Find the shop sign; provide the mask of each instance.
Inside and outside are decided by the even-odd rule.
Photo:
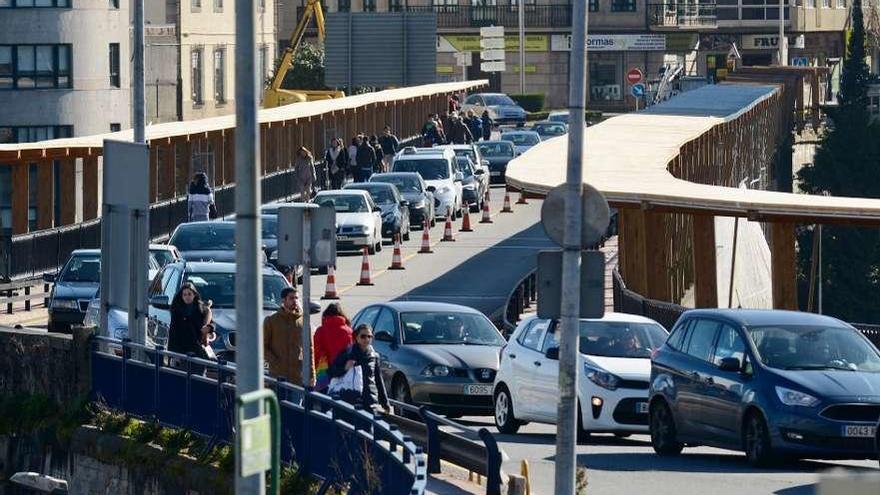
[[[686,52],[690,52],[696,49],[698,41],[698,37],[696,33],[670,33],[666,35],[666,51],[671,53]]]
[[[742,44],[741,48],[745,50],[776,50],[779,45],[779,35],[742,35]]]
[[[454,73],[454,67],[450,65],[437,65],[436,70],[437,74],[450,74]]]
[[[587,51],[664,51],[667,49],[666,42],[666,36],[662,34],[640,34],[624,35],[602,34],[592,34],[587,36]],[[551,35],[551,51],[570,51],[571,47],[571,35]]]
[[[437,53],[468,52],[480,52],[482,49],[479,35],[444,35],[438,36],[437,47]],[[524,41],[525,51],[530,52],[548,52],[550,40],[547,35],[526,35]],[[517,51],[519,48],[519,40],[517,35],[505,36],[505,51]]]

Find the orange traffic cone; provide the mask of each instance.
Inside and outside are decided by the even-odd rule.
[[[490,201],[491,199],[491,187],[487,189],[485,196],[487,201]]]
[[[519,198],[516,203],[517,204],[528,204],[528,203],[525,197],[524,192],[522,189],[520,189],[519,194]]]
[[[511,213],[513,212],[510,201],[509,191],[505,190],[504,202],[503,203],[503,208],[500,212],[507,213]]]
[[[420,250],[417,252],[427,254],[433,253],[430,242],[429,235],[429,223],[427,219],[426,220],[423,229],[422,242]]]
[[[442,237],[441,241],[446,242],[454,242],[455,240],[453,236],[452,228],[452,224],[450,216],[449,211],[447,211],[443,239]]]
[[[366,246],[363,249],[363,256],[361,274],[359,282],[356,284],[359,286],[370,286],[374,285],[371,280],[371,270],[369,260],[368,250]]]
[[[471,226],[471,223],[469,215],[469,208],[464,208],[464,215],[461,227],[459,231],[462,232],[472,232],[473,230]]]
[[[389,270],[401,270],[405,269],[402,259],[400,243],[400,236],[401,235],[397,234],[394,239],[394,244],[392,262],[391,267],[390,265]]]
[[[489,198],[488,191],[483,205],[482,216],[480,223],[493,223],[490,215]]]
[[[336,285],[335,280],[335,269],[331,264],[328,268],[328,272],[326,280],[326,286],[325,293],[322,299],[339,299],[337,293]]]

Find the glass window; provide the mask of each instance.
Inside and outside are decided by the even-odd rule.
[[[0,46],[0,89],[8,89],[13,87],[14,75],[14,67],[13,62],[12,47],[7,45],[8,46]]]
[[[880,355],[867,339],[856,330],[848,327],[829,327],[809,325],[750,326],[747,330],[757,349],[760,360],[767,366],[779,369],[818,370],[835,369],[851,371],[880,372]]]
[[[201,0],[191,0],[191,11],[194,12],[200,12],[201,8]]]
[[[213,3],[213,10],[218,13],[223,11],[223,0],[214,0]]]
[[[363,11],[366,12],[375,12],[376,10],[376,0],[364,0],[363,3]]]
[[[522,346],[540,352],[545,332],[546,332],[550,325],[550,320],[535,320],[520,336],[517,340]]]
[[[156,250],[150,250],[150,257],[156,262],[159,267],[163,267],[168,264],[174,262],[175,260],[174,256],[171,251],[163,249]]]
[[[376,317],[382,307],[378,306],[373,306],[367,308],[357,315],[352,326],[352,328],[356,330],[357,326],[363,324],[367,324],[372,327]]]
[[[541,350],[542,353],[546,354],[549,349],[554,348],[558,348],[559,346],[557,329],[559,325],[552,325],[548,330],[545,337]]]
[[[49,88],[55,86],[55,62],[54,57],[55,47],[47,45],[40,45],[35,47],[35,86],[39,88]]]
[[[331,203],[337,213],[365,213],[371,211],[364,197],[357,195],[343,195],[323,194],[318,196],[313,200],[317,204]]]
[[[534,12],[536,8],[536,0],[524,0],[525,12]],[[519,3],[519,0],[510,0],[510,9],[515,11],[518,7]]]
[[[119,132],[121,129],[121,124],[119,123],[111,123],[110,126],[110,131],[113,132]]]
[[[611,12],[636,12],[636,5],[635,0],[611,0]]]
[[[488,143],[482,142],[478,146],[482,156],[487,157],[513,157],[515,153],[515,148],[508,142],[492,142]]]
[[[119,8],[119,0],[109,0],[109,4],[110,8],[117,9]]]
[[[837,0],[837,3],[836,1],[837,8],[846,8],[846,0]]]
[[[109,67],[110,83],[111,87],[119,88],[121,86],[120,79],[120,45],[117,43],[111,43],[109,46]]]
[[[742,365],[745,355],[745,344],[741,337],[735,328],[729,325],[722,324],[713,358],[713,362],[716,366],[720,366],[721,360],[724,358],[733,357],[738,359]]]
[[[51,8],[56,7],[63,8],[70,7],[70,0],[0,0],[0,8],[30,8],[34,7],[39,8]]]
[[[217,103],[221,103],[225,102],[225,49],[214,49],[214,98]]]
[[[349,12],[351,9],[351,0],[339,0],[338,5],[338,11],[341,12]]]
[[[708,361],[711,354],[713,343],[719,326],[717,322],[711,320],[701,319],[697,319],[689,334],[687,349],[687,354],[704,361]]]
[[[212,308],[235,308],[235,272],[205,272],[203,273],[188,273],[185,281],[193,283],[199,292],[203,301],[212,301]],[[277,273],[262,275],[263,287],[263,309],[276,309],[280,307],[280,294],[283,289],[289,286],[285,278]]]
[[[96,255],[82,255],[72,257],[59,276],[59,281],[70,282],[79,282],[96,283],[100,282],[100,258]]]
[[[668,339],[666,343],[673,349],[681,351],[683,346],[683,343],[687,333],[687,330],[690,326],[693,320],[689,320],[677,326],[676,326]]]
[[[505,340],[492,323],[483,314],[452,312],[419,312],[400,313],[401,326],[404,331],[404,342],[408,344],[459,344],[472,345],[501,346],[505,345]]]
[[[18,76],[17,87],[22,89],[35,87],[34,73],[35,67],[35,47],[31,45],[17,46],[17,68]]]
[[[831,4],[830,0],[822,0],[822,7],[825,8],[830,8]],[[778,16],[777,17],[778,19]]]
[[[580,333],[580,342],[579,349],[581,353],[594,356],[633,358],[649,358],[654,350],[658,348],[666,341],[668,334],[660,325],[652,323],[601,321],[581,321],[579,329]]]
[[[234,224],[226,222],[200,222],[179,227],[172,236],[168,243],[174,246],[180,251],[219,250],[235,250]]]
[[[56,74],[57,78],[57,87],[62,88],[67,88],[71,87],[71,68],[70,59],[71,45],[58,45],[57,48],[58,55],[57,72]]]
[[[620,65],[618,61],[619,54],[609,54],[605,57],[613,58],[616,60],[596,60],[590,62],[589,76],[590,94],[591,101],[612,101],[622,99],[620,76]],[[603,54],[596,54],[601,57]]]
[[[383,308],[378,317],[373,328],[374,335],[380,332],[386,332],[394,337],[395,342],[397,341],[396,328],[392,311],[386,308]]]
[[[589,0],[588,6],[589,12],[598,12],[599,8],[599,4],[598,0]]]
[[[191,100],[196,104],[201,104],[203,101],[202,86],[203,77],[202,76],[202,48],[191,49]]]
[[[434,159],[412,160],[401,159],[393,161],[393,172],[415,172],[420,174],[424,180],[441,180],[450,178],[450,171],[449,162],[444,159]]]

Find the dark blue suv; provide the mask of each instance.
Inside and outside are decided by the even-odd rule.
[[[877,425],[880,418],[880,353],[866,337],[852,327],[836,319],[808,313],[758,310],[694,310],[683,313],[667,341],[652,358],[649,413],[653,449],[660,455],[676,455],[687,445],[705,445],[745,451],[748,461],[755,465],[766,465],[781,457],[835,459],[861,459],[876,458]]]

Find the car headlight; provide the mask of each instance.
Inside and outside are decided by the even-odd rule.
[[[444,377],[449,376],[451,371],[449,367],[445,365],[428,365],[421,373],[422,376],[427,376]]]
[[[76,300],[62,299],[53,299],[51,306],[57,309],[78,309],[78,304]]]
[[[816,397],[802,392],[790,389],[784,387],[776,386],[775,389],[777,396],[782,403],[788,406],[794,406],[811,407],[816,405],[820,402]]]
[[[613,374],[597,368],[593,368],[585,364],[584,367],[587,378],[600,387],[610,390],[615,390],[617,389],[620,378]]]

